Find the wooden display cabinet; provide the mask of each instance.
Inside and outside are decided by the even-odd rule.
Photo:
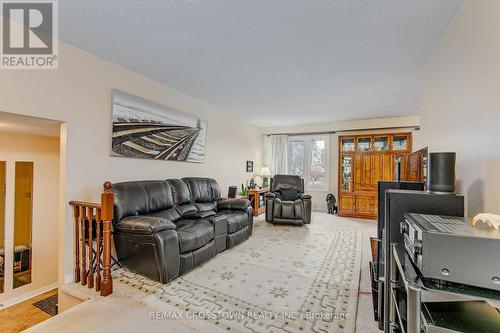
[[[377,218],[377,185],[379,180],[394,180],[396,176],[395,165],[399,155],[405,156],[411,152],[412,138],[411,133],[383,133],[385,134],[343,136],[339,136],[339,161],[338,176],[339,182],[338,186],[339,210],[338,215],[343,216],[373,219]],[[406,163],[405,168],[405,175],[410,168]],[[410,159],[413,157],[404,157]]]

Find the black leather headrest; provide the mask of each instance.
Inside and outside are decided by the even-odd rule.
[[[217,183],[214,179],[208,178],[191,177],[181,178],[187,185],[191,193],[191,198],[193,202],[197,203],[201,203],[217,201],[220,199],[220,189]]]
[[[271,192],[275,192],[285,190],[295,189],[300,193],[304,193],[304,184],[303,180],[299,176],[291,175],[275,175],[272,179],[271,188]]]
[[[187,185],[183,180],[179,179],[169,179],[168,182],[171,185],[173,192],[174,203],[177,205],[183,205],[192,203],[190,191]]]
[[[151,180],[147,181],[136,181],[116,183],[112,186],[111,190],[114,194],[114,218],[115,223],[124,218],[129,216],[144,215],[172,208],[174,204],[172,192],[170,185],[165,180]]]

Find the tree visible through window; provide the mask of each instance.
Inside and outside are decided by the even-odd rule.
[[[305,141],[289,141],[289,164],[288,162],[289,168],[289,173],[295,175],[302,177],[304,176],[304,169],[305,147]]]
[[[328,191],[328,136],[298,136],[289,138],[288,147],[288,166],[289,174],[297,175],[303,178],[307,189],[321,191]]]

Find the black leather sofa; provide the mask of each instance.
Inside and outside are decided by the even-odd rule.
[[[298,225],[309,224],[311,221],[311,211],[312,207],[310,195],[304,194],[304,181],[299,176],[291,175],[275,175],[271,181],[270,192],[266,193],[265,197],[266,207],[266,221],[278,224],[291,224]]]
[[[253,222],[252,208],[248,200],[234,199],[221,202],[220,188],[214,179],[189,177],[180,179],[123,182],[113,184],[114,204],[113,236],[117,255],[119,262],[130,269],[155,280],[166,283],[178,276],[188,272],[217,254],[248,239],[252,232]]]

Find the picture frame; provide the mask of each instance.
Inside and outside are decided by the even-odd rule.
[[[246,160],[246,172],[249,173],[253,172],[254,166],[254,165],[253,161],[248,160],[247,162]]]
[[[203,163],[205,158],[206,136],[207,122],[194,115],[173,109],[119,90],[112,90],[112,123],[111,156],[146,159],[165,160],[198,163]]]

